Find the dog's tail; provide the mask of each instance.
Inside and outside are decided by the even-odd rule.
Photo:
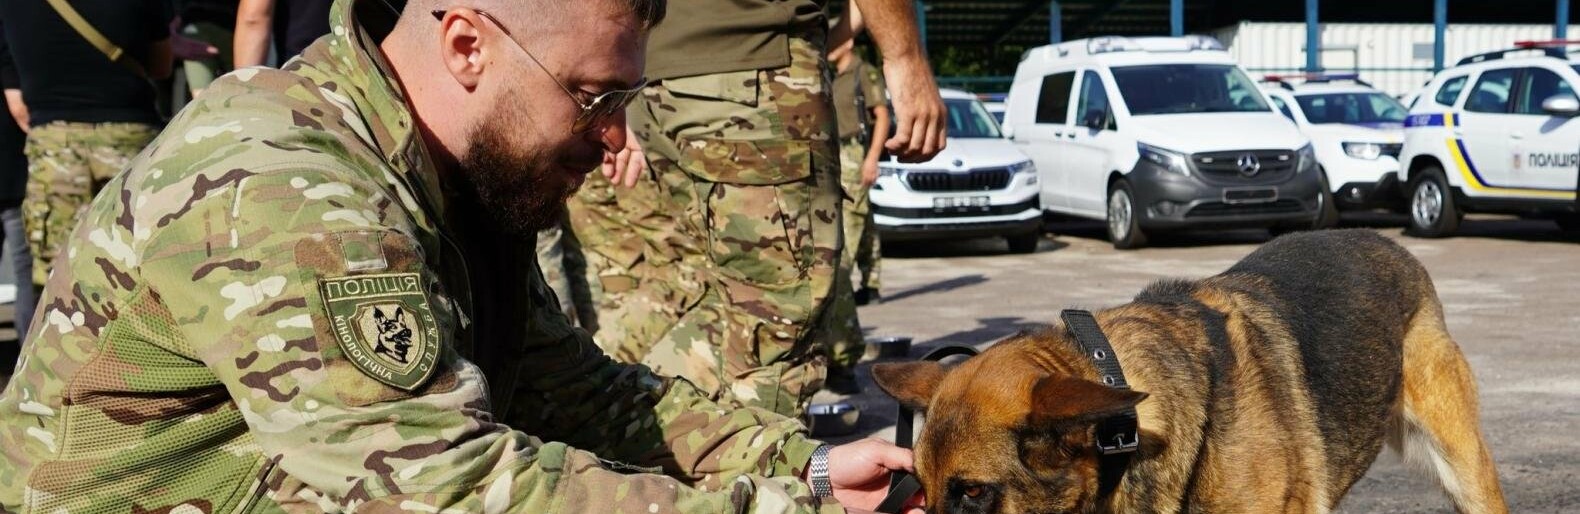
[[[1404,460],[1435,475],[1461,514],[1501,514],[1507,511],[1492,458],[1481,434],[1476,385],[1468,364],[1455,341],[1450,336],[1445,325],[1441,305],[1429,280],[1425,281],[1422,305],[1412,318],[1404,340],[1403,377],[1400,398],[1390,424],[1390,445],[1402,454]]]

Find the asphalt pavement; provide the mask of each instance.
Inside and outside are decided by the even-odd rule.
[[[1551,222],[1488,216],[1468,218],[1458,238],[1430,240],[1402,236],[1403,217],[1368,213],[1346,224],[1371,228],[1398,241],[1426,264],[1444,304],[1450,330],[1468,357],[1480,387],[1483,426],[1494,455],[1511,512],[1580,512],[1580,300],[1580,236],[1557,231]],[[867,337],[908,336],[915,338],[912,359],[939,345],[966,344],[982,347],[1019,331],[1046,325],[1065,307],[1101,308],[1125,303],[1150,282],[1164,278],[1205,277],[1222,271],[1269,239],[1265,230],[1180,234],[1158,240],[1152,248],[1117,252],[1106,242],[1100,222],[1055,222],[1036,254],[1009,255],[1000,239],[886,245],[882,271],[884,302],[859,309]],[[1338,513],[1439,513],[1453,510],[1432,479],[1408,469],[1386,448],[1371,470],[1342,501]],[[847,399],[863,409],[858,432],[835,440],[893,436],[894,404],[870,380],[867,363],[858,370],[865,392]],[[823,392],[822,400],[838,399]]]

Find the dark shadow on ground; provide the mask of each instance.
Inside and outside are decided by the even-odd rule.
[[[881,300],[885,302],[893,302],[915,296],[945,292],[988,282],[984,275],[975,274],[956,277],[884,295]]]
[[[1015,255],[1009,251],[1003,238],[995,237],[981,238],[947,239],[883,242],[882,247],[883,258],[911,258],[962,257],[981,256],[1004,256]],[[1044,234],[1036,253],[1056,251],[1065,248],[1068,244],[1055,240],[1051,234]]]

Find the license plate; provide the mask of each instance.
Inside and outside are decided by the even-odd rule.
[[[1254,188],[1228,189],[1223,192],[1223,199],[1225,203],[1235,204],[1256,203],[1262,203],[1275,201],[1278,197],[1278,191],[1276,187],[1269,187],[1267,188]]]
[[[988,196],[969,196],[967,197],[937,197],[933,199],[934,209],[941,211],[953,211],[957,212],[987,209],[990,205],[990,200]]]

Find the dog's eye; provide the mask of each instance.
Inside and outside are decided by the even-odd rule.
[[[981,497],[985,493],[985,489],[981,486],[977,485],[967,486],[963,491],[964,495],[969,498],[976,499]]]

